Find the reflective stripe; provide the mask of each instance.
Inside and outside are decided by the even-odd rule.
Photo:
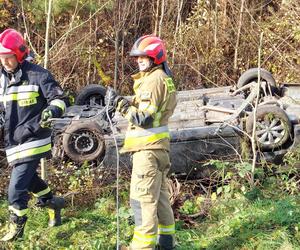
[[[57,106],[58,107],[64,112],[66,110],[66,106],[65,102],[59,99],[55,99],[51,101],[50,104],[51,105]]]
[[[160,125],[160,121],[162,114],[162,112],[159,112],[155,114],[155,116],[153,124],[154,127],[159,127]]]
[[[28,212],[28,208],[20,210],[17,209],[12,206],[9,206],[8,209],[18,216],[20,217],[26,215]]]
[[[158,107],[154,105],[149,105],[149,106],[146,110],[151,114],[155,113],[157,111]]]
[[[138,109],[141,111],[143,111],[147,109],[147,108],[150,104],[150,103],[148,100],[147,102],[143,102],[139,103],[139,105]]]
[[[161,133],[165,132],[169,132],[168,126],[163,126],[161,127],[145,129],[135,130],[131,130],[126,132],[126,137],[139,137],[150,136],[152,135]]]
[[[20,86],[16,86],[8,87],[6,95],[7,94],[19,93],[32,92],[38,92],[39,88],[39,86],[35,85],[22,85]]]
[[[23,93],[17,93],[9,94],[2,96],[0,96],[0,102],[13,101],[22,100],[24,99],[35,98],[39,96],[39,93],[37,92],[25,92]]]
[[[136,231],[135,230],[132,241],[134,243],[136,242],[140,244],[149,245],[155,245],[157,240],[157,235],[142,234]]]
[[[170,135],[169,132],[163,132],[165,133],[156,134],[150,135],[152,136],[139,137],[135,137],[127,138],[126,136],[124,143],[124,148],[129,148],[140,145],[144,145],[148,143],[152,143],[160,140],[165,138],[170,139]]]
[[[38,89],[39,91],[39,86],[35,85],[22,85],[20,86],[16,86],[8,87],[5,94],[0,96],[0,101],[4,102],[6,101],[19,100],[33,98],[39,96]],[[5,92],[3,88],[1,88],[0,91],[0,93],[4,93]]]
[[[9,155],[14,154],[14,153],[29,149],[36,148],[34,147],[44,146],[46,144],[51,143],[51,137],[49,137],[47,138],[30,142],[19,145],[14,147],[7,150],[6,149],[6,154]]]
[[[48,212],[49,218],[50,221],[55,219],[55,210],[50,208],[48,208]]]
[[[44,195],[49,193],[50,191],[51,193],[51,190],[48,186],[47,188],[37,193],[33,193],[32,192],[33,196],[38,197],[40,197]]]
[[[147,111],[151,114],[155,113],[157,111],[158,107],[154,105],[152,105],[151,106],[150,101],[145,102],[145,101],[141,102],[140,102],[139,106],[139,110],[142,111]]]
[[[51,142],[50,144],[36,148],[26,150],[26,151],[19,152],[7,157],[7,160],[9,163],[15,160],[22,159],[31,156],[47,152],[51,150]]]
[[[13,161],[35,155],[39,154],[44,153],[51,150],[51,137],[48,138],[31,142],[20,145],[6,150],[7,158],[7,160],[9,163]]]
[[[168,225],[168,226],[160,224],[158,226],[158,234],[162,234],[167,235],[175,234],[175,224]]]

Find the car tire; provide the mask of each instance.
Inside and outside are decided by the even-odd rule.
[[[63,136],[62,142],[64,151],[71,160],[81,163],[81,162],[88,161],[97,160],[103,158],[105,151],[105,144],[103,136],[103,132],[100,126],[96,123],[89,120],[87,121],[79,121],[71,123],[66,129]]]
[[[104,99],[106,92],[106,88],[101,85],[97,84],[92,84],[85,86],[80,92],[76,98],[75,101],[75,105],[91,105],[91,106],[95,105],[99,105],[104,106]]]
[[[258,79],[258,68],[251,68],[243,73],[239,78],[237,83],[237,87],[240,88],[253,81],[257,81]],[[263,80],[267,82],[270,86],[275,87],[276,87],[276,82],[272,74],[268,71],[262,68],[260,70],[260,74],[261,80]]]
[[[290,137],[292,128],[291,122],[288,117],[284,110],[277,106],[273,105],[265,105],[257,107],[256,120],[256,139],[258,143],[260,149],[266,150],[270,150],[278,148],[284,145]],[[248,117],[246,121],[246,131],[248,134],[252,134],[254,123],[253,118],[254,120],[254,113],[252,112]]]

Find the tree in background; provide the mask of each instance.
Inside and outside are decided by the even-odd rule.
[[[257,66],[257,51],[260,34],[264,31],[264,39],[262,49],[262,67],[271,71],[279,82],[300,81],[299,68],[300,61],[298,46],[300,38],[300,3],[296,0],[276,0],[272,1],[262,0],[155,0],[146,1],[140,0],[91,0],[87,1],[57,0],[52,3],[49,43],[49,68],[56,76],[64,87],[77,91],[89,83],[114,84],[123,94],[130,94],[131,81],[129,75],[135,72],[136,68],[129,58],[128,53],[130,46],[136,38],[142,35],[152,33],[161,36],[167,43],[171,65],[179,89],[187,89],[235,84],[239,75],[246,69]],[[13,27],[27,34],[27,38],[36,54],[36,61],[42,64],[44,55],[46,26],[47,1],[43,0],[22,1],[17,6],[13,0],[0,1],[1,10],[0,23],[0,31],[8,27]]]

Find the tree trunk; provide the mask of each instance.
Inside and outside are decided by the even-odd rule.
[[[161,37],[162,25],[163,24],[164,12],[165,4],[165,0],[162,0],[161,5],[161,14],[159,24],[158,36]]]
[[[48,5],[47,19],[46,26],[45,43],[45,49],[44,64],[44,68],[46,69],[48,65],[48,60],[49,60],[48,56],[49,48],[49,40],[50,24],[51,17],[52,5],[52,0],[49,0]]]
[[[236,42],[235,48],[234,59],[234,70],[237,71],[238,67],[237,63],[238,57],[238,53],[240,37],[242,25],[243,14],[244,8],[244,4],[245,0],[242,0],[240,10],[239,20],[238,27]]]

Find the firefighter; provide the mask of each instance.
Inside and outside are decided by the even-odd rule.
[[[26,60],[29,50],[22,35],[14,29],[7,29],[0,34],[0,59],[2,66],[0,77],[0,104],[3,111],[4,109],[4,140],[6,155],[8,163],[12,168],[8,192],[8,199],[10,215],[9,219],[8,232],[0,241],[11,241],[22,237],[27,219],[29,194],[30,193],[38,199],[37,204],[42,207],[47,207],[49,214],[49,226],[56,226],[61,224],[61,209],[64,205],[64,199],[53,195],[49,187],[37,174],[37,170],[41,158],[50,157],[51,147],[51,131],[49,127],[49,118],[60,117],[65,110],[66,106],[64,100],[64,95],[62,90],[49,71]]]
[[[129,56],[135,57],[139,68],[139,73],[133,75],[134,84],[133,88],[135,93],[132,102],[118,95],[113,89],[109,88],[106,94],[106,102],[110,105],[115,107],[124,117],[128,119],[129,123],[125,138],[124,145],[121,152],[132,152],[133,165],[130,189],[130,205],[134,212],[135,226],[133,238],[129,249],[154,249],[157,243],[161,249],[175,249],[175,226],[174,217],[169,198],[170,195],[168,190],[167,177],[170,167],[169,151],[170,149],[170,136],[168,128],[168,119],[172,115],[176,105],[176,90],[171,76],[171,72],[166,61],[166,50],[163,41],[158,37],[151,35],[147,35],[141,37],[135,42]]]

